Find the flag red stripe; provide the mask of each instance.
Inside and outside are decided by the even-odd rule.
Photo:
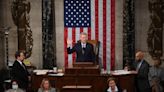
[[[98,19],[99,15],[98,17],[99,10],[98,12],[99,9],[98,8],[99,3],[98,5],[98,0],[95,0],[95,39],[98,40],[99,40],[99,35],[98,37],[99,33],[99,29],[98,31],[99,27],[99,24],[98,21],[99,23]],[[92,21],[91,20],[91,22],[92,22]]]
[[[111,0],[111,70],[114,70],[115,66],[114,68],[115,64],[115,0]]]
[[[107,67],[106,62],[106,30],[107,32],[106,27],[106,22],[107,24],[106,19],[106,0],[103,0],[103,61],[104,69],[105,71]]]
[[[92,28],[88,27],[88,39],[91,40],[91,29]]]
[[[74,46],[76,41],[76,30],[74,26],[72,29],[72,46]],[[74,52],[72,55],[73,64],[75,61],[75,56],[76,56]]]
[[[80,27],[80,33],[84,32],[83,31],[83,27]]]
[[[68,29],[66,28],[64,28],[64,50],[65,62],[65,67],[68,67],[68,60],[67,47],[67,43],[68,33]]]
[[[103,0],[103,7],[99,7],[99,0],[94,0],[95,7],[94,8],[95,15],[92,15],[95,17],[94,30],[92,30],[89,26],[88,31],[88,39],[90,40],[92,35],[91,31],[95,31],[94,37],[95,35],[95,40],[99,40],[99,31],[102,32],[100,31],[104,32],[102,33],[103,35],[102,40],[101,44],[102,42],[102,53],[100,53],[104,56],[100,57],[104,61],[102,61],[105,71],[109,65],[107,65],[107,60],[108,62],[107,56],[109,53],[107,55],[107,26],[109,26],[109,24],[107,24],[107,17],[110,17],[107,14],[107,0]],[[110,27],[111,28],[110,31],[111,36],[110,37],[111,42],[109,43],[111,44],[110,47],[110,67],[112,71],[115,67],[115,0],[110,0],[111,2],[110,19],[111,19],[110,22],[111,22]],[[66,50],[67,46],[67,45],[66,41],[68,37],[68,31],[69,33],[68,28],[64,28],[64,49],[65,63],[65,67],[68,67],[68,59],[67,48]],[[77,34],[79,31],[78,29],[78,32],[76,32],[76,28],[75,27],[71,29],[72,33],[72,41],[73,47],[75,43],[77,38]],[[99,17],[102,16],[103,16],[102,30],[99,30],[100,25],[98,24],[100,24]],[[103,8],[103,15],[99,15],[99,8]],[[75,56],[76,56],[74,52],[72,55],[72,62],[75,62]],[[84,27],[80,27],[80,33],[84,31],[86,30],[82,28]],[[91,22],[92,24],[92,21]]]

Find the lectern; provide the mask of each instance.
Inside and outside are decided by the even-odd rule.
[[[73,67],[93,67],[97,65],[92,62],[75,62],[74,64],[73,62]]]
[[[65,68],[65,74],[78,75],[91,75],[92,74],[99,75],[100,73],[99,65],[97,65],[91,62],[77,62],[73,64],[73,67],[71,67]]]
[[[62,92],[92,92],[92,87],[93,89],[92,82],[93,80],[89,78],[86,78],[86,76],[100,75],[100,71],[99,66],[94,64],[95,63],[89,62],[77,62],[73,64],[73,67],[71,67],[65,68],[65,75],[74,75],[75,83],[75,85],[66,85],[62,87]]]

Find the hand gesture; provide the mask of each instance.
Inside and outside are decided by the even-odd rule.
[[[67,46],[70,46],[72,44],[72,40],[68,39],[67,40]]]

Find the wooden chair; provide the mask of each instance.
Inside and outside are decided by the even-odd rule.
[[[94,51],[96,59],[96,64],[99,64],[99,53],[100,41],[96,40],[88,40],[87,42],[93,45],[94,47]]]

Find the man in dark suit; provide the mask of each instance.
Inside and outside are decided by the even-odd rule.
[[[144,55],[142,51],[140,51],[136,53],[136,61],[133,65],[137,73],[136,80],[136,86],[137,92],[151,92],[151,91],[150,85],[148,79],[149,65],[143,58],[144,58]]]
[[[28,85],[30,77],[26,67],[24,63],[23,62],[23,61],[25,57],[23,52],[19,51],[18,50],[15,54],[15,57],[16,59],[12,67],[12,76],[13,80],[17,81],[19,88],[21,88],[25,90],[28,88]]]
[[[87,34],[83,32],[83,33],[80,34],[80,41],[74,45],[72,49],[71,49],[70,45],[71,47],[72,41],[68,39],[67,42],[67,53],[70,54],[74,52],[76,52],[76,62],[94,62],[95,60],[95,55],[93,49],[93,45],[87,42]]]

